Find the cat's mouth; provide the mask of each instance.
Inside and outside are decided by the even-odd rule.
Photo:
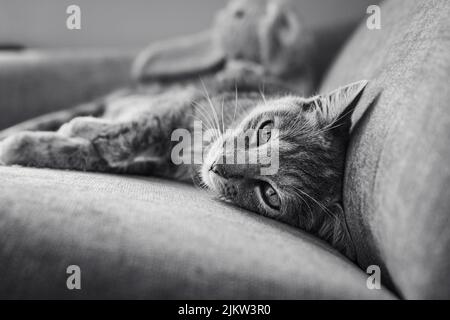
[[[234,183],[233,183],[227,179],[216,173],[212,169],[211,168],[203,179],[208,188],[214,192],[221,200],[228,201],[234,201],[237,196],[238,192],[237,188]]]

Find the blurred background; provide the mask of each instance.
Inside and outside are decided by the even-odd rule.
[[[125,86],[134,85],[130,75],[131,65],[137,53],[152,42],[207,30],[211,25],[216,13],[227,4],[228,0],[0,0],[0,130],[28,119],[50,112],[72,107],[99,97]],[[378,3],[378,0],[294,0],[305,24],[315,31],[317,54],[314,68],[319,81],[345,41],[359,22],[367,16],[366,11],[369,5]],[[70,30],[66,28],[67,8],[71,5],[78,5],[81,10],[81,30]],[[31,50],[16,50],[23,48]]]
[[[87,48],[104,47],[127,48],[140,48],[155,40],[196,32],[208,28],[215,13],[222,7],[226,5],[227,0],[32,0],[0,0],[0,45],[22,45],[27,47],[44,48],[81,47]],[[298,5],[303,15],[305,23],[313,28],[324,28],[338,24],[359,20],[365,16],[367,6],[381,1],[373,0],[298,0]],[[67,30],[66,25],[66,8],[73,4],[81,7],[82,30]]]

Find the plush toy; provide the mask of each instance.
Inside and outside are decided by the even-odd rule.
[[[210,31],[150,45],[137,58],[133,67],[133,74],[136,79],[141,82],[165,80],[174,81],[204,74],[210,74],[228,68],[253,68],[258,67],[266,75],[279,78],[285,81],[290,82],[300,90],[307,94],[313,84],[312,59],[314,48],[314,39],[312,33],[304,27],[299,16],[297,7],[293,4],[293,0],[233,0],[215,16],[214,24]]]

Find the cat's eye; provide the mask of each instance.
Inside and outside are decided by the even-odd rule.
[[[271,132],[274,127],[273,121],[269,120],[264,122],[260,125],[260,126],[257,133],[257,145],[259,146],[264,144],[268,142],[271,138]]]
[[[275,210],[279,210],[280,208],[280,199],[275,189],[269,184],[265,182],[261,183],[260,188],[262,198],[266,205],[270,207]]]

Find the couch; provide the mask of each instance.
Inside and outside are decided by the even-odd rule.
[[[0,298],[14,299],[25,298],[96,299],[100,298],[151,299],[413,299],[450,298],[450,47],[450,1],[391,0],[381,4],[381,30],[369,30],[363,21],[326,74],[320,90],[327,90],[361,78],[371,80],[353,115],[352,135],[347,157],[344,190],[344,205],[351,236],[357,248],[357,262],[351,262],[326,244],[302,231],[218,201],[189,185],[145,177],[14,167],[0,167]],[[68,107],[105,93],[129,82],[128,71],[133,55],[128,53],[53,52],[44,54],[24,52],[10,55],[0,54],[0,129],[45,112]],[[78,265],[81,271],[81,290],[68,290],[66,284],[69,265]],[[380,289],[368,289],[366,268],[373,265],[380,266],[382,285]]]

